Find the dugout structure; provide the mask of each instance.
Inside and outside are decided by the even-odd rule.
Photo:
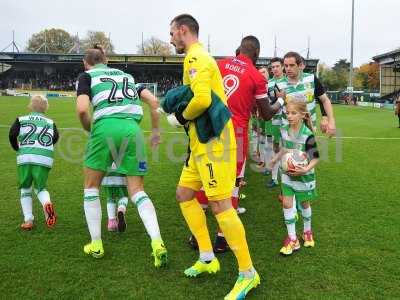
[[[0,55],[0,89],[15,88],[28,90],[32,89],[55,90],[74,90],[76,79],[79,73],[83,71],[83,54],[62,54],[1,52]],[[183,56],[151,56],[124,54],[113,54],[108,56],[108,65],[122,70],[133,75],[136,82],[152,82],[157,83],[159,93],[162,94],[171,87],[181,84]],[[317,69],[318,59],[306,59],[306,71],[314,73]],[[269,66],[271,57],[260,57],[256,63],[260,66]],[[216,56],[215,59],[226,58],[222,56]]]

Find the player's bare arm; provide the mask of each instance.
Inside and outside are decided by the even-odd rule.
[[[293,172],[289,172],[287,173],[291,176],[300,176],[304,175],[314,168],[314,167],[318,164],[319,160],[318,158],[313,158],[307,166],[295,166],[295,170]]]
[[[330,136],[332,136],[336,134],[336,127],[335,120],[334,116],[333,109],[331,102],[327,95],[324,93],[323,95],[319,96],[319,100],[320,100],[324,108],[327,115],[327,119],[326,134]]]
[[[280,96],[277,101],[273,104],[270,104],[269,97],[264,97],[266,98],[256,99],[256,104],[261,117],[265,120],[270,120],[279,110],[283,105],[284,101]]]
[[[141,100],[149,106],[150,110],[151,117],[152,131],[150,141],[152,147],[157,147],[160,143],[160,138],[159,121],[160,115],[157,110],[159,109],[159,101],[149,90],[145,89],[141,91],[140,96]]]
[[[91,117],[89,112],[90,108],[90,100],[88,95],[86,95],[82,94],[77,97],[77,104],[76,108],[78,117],[82,126],[86,131],[90,132],[91,128]]]
[[[271,168],[281,159],[285,152],[286,151],[282,148],[281,148],[278,153],[275,154],[273,158],[272,158],[270,162],[270,166],[269,167]]]

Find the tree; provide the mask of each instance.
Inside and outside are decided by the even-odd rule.
[[[348,79],[348,73],[343,67],[339,67],[335,70],[334,68],[330,68],[324,64],[321,64],[317,67],[319,68],[319,78],[325,87],[329,90],[342,90],[346,88]]]
[[[101,45],[107,54],[113,54],[114,52],[114,47],[109,37],[107,37],[105,33],[100,31],[88,31],[86,37],[81,41],[82,47],[84,51],[91,48],[96,44]]]
[[[370,62],[362,65],[356,70],[355,74],[355,78],[360,82],[361,82],[362,88],[365,90],[379,90],[380,81],[379,72],[379,66],[378,64],[374,62]]]
[[[334,71],[339,72],[344,71],[349,72],[350,68],[350,62],[347,62],[347,59],[340,59],[340,60],[336,62],[332,68]]]
[[[28,42],[27,51],[30,52],[35,52],[58,53],[66,53],[74,46],[74,41],[70,34],[62,29],[57,29],[54,28],[50,29],[46,29],[32,35]]]
[[[152,37],[144,41],[143,45],[141,44],[137,46],[138,51],[137,52],[138,54],[147,55],[153,55],[168,56],[173,54],[172,49],[172,48],[169,43],[163,41],[155,37]]]

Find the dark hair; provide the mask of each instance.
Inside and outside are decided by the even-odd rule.
[[[243,38],[240,45],[240,53],[251,55],[253,56],[256,52],[260,50],[260,43],[258,39],[254,36],[251,36],[251,35]]]
[[[235,51],[235,55],[238,56],[240,53],[240,45]]]
[[[296,64],[299,65],[304,62],[304,60],[299,53],[292,51],[287,53],[286,53],[283,59],[290,58],[295,58]]]
[[[87,50],[85,54],[84,59],[86,62],[88,64],[92,66],[99,64],[105,63],[107,62],[107,58],[106,57],[105,52],[102,46],[98,44],[94,44],[93,48]]]
[[[274,63],[275,62],[280,62],[281,65],[283,65],[283,59],[279,57],[274,57],[270,60],[270,64]]]
[[[188,14],[181,14],[172,19],[171,23],[170,24],[171,26],[174,22],[177,26],[186,25],[189,29],[190,31],[198,36],[199,32],[199,25],[196,19],[192,16]]]

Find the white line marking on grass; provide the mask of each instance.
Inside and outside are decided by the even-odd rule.
[[[330,137],[333,139],[351,139],[368,140],[400,140],[400,137],[366,137],[348,136],[340,136],[338,137]],[[329,137],[325,136],[317,136],[318,138],[322,138],[329,139]]]
[[[367,137],[347,136],[340,136],[338,137],[332,137],[332,139],[350,139],[369,140],[400,140],[400,137]],[[163,133],[170,134],[185,134],[185,132],[183,131],[161,131],[162,135]],[[61,130],[83,130],[82,128],[72,127],[62,127],[57,129]],[[9,126],[0,124],[0,128],[9,128]],[[324,138],[328,139],[329,137],[320,135],[316,137],[320,138]],[[151,131],[149,131],[145,130],[144,133],[151,133]]]

